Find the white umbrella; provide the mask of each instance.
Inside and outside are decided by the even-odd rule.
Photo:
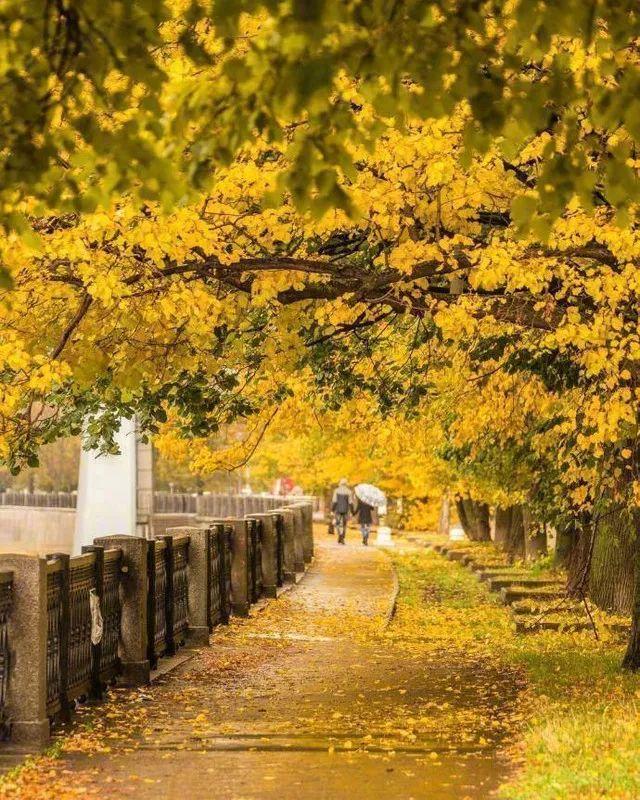
[[[386,506],[386,496],[383,491],[371,484],[362,483],[355,486],[354,491],[357,498],[362,502],[373,507]]]

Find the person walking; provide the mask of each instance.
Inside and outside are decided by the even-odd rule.
[[[348,519],[352,506],[352,494],[346,478],[342,478],[333,493],[331,508],[335,518],[335,524],[338,535],[338,543],[345,544],[346,527]]]
[[[354,512],[357,518],[359,524],[362,537],[362,544],[367,547],[369,538],[371,526],[373,519],[373,515],[374,507],[363,501],[358,498]]]

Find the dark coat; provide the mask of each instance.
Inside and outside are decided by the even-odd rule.
[[[332,511],[335,513],[348,515],[352,504],[352,493],[348,486],[341,486],[343,485],[337,487],[334,491],[332,499]]]
[[[373,520],[373,507],[359,500],[358,499],[355,512],[359,524],[368,525],[372,524]]]

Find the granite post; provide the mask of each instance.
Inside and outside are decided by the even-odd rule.
[[[151,666],[148,655],[148,582],[147,569],[149,548],[153,543],[143,538],[126,535],[113,535],[97,538],[94,543],[107,549],[120,548],[123,554],[123,573],[121,585],[121,633],[119,650],[122,672],[120,679],[121,684],[127,686],[136,686],[148,684],[150,680]]]
[[[231,573],[232,599],[233,612],[239,616],[248,616],[251,600],[250,596],[251,590],[249,578],[249,549],[248,542],[249,532],[247,519],[231,519],[226,521],[233,529],[231,550],[232,554]]]
[[[294,510],[282,507],[274,510],[283,517],[284,557],[284,577],[285,581],[292,582],[296,581],[295,535]]]
[[[294,522],[294,542],[295,564],[295,569],[296,573],[303,573],[305,570],[305,564],[303,544],[304,530],[304,520],[302,508],[299,506],[292,506]]]
[[[209,525],[219,523],[232,527],[231,546],[231,580],[232,608],[235,615],[248,617],[251,601],[250,595],[251,591],[249,576],[249,537],[248,520],[236,518],[217,519],[207,518],[206,521]]]
[[[276,520],[273,515],[266,513],[256,513],[251,516],[262,522],[262,558],[261,562],[262,566],[263,592],[266,597],[276,598],[277,594],[277,585],[278,581],[277,568],[277,539]]]
[[[8,630],[10,656],[5,711],[6,715],[11,721],[11,748],[17,750],[40,749],[48,744],[50,724],[46,711],[47,683],[46,659],[47,645],[47,566],[46,559],[31,555],[13,554],[1,554],[0,559],[0,570],[13,572],[13,602],[9,617]]]
[[[302,509],[303,527],[303,534],[302,539],[304,560],[308,565],[313,559],[314,552],[313,543],[313,505],[309,502],[300,501],[296,503],[296,507]]]
[[[191,643],[199,645],[209,645],[209,633],[208,606],[209,598],[208,541],[211,534],[209,528],[183,527],[169,528],[167,533],[174,536],[183,535],[189,535],[188,586],[188,603],[189,619],[188,636]]]

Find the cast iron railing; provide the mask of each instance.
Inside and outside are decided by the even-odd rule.
[[[258,519],[248,519],[248,530],[250,545],[249,551],[250,569],[251,602],[255,603],[262,595],[263,590],[262,571],[262,521]]]
[[[120,587],[122,563],[122,551],[118,549],[104,550],[103,577],[101,603],[101,609],[103,621],[103,633],[99,656],[99,680],[105,684],[114,679],[120,670],[120,662],[118,654],[118,646],[121,629],[121,614]]]
[[[207,570],[208,592],[208,608],[207,615],[209,628],[213,629],[216,625],[228,623],[231,612],[231,527],[222,523],[217,523],[212,526],[207,535]]]
[[[67,710],[74,701],[92,696],[100,697],[103,685],[114,679],[119,672],[118,646],[121,627],[120,591],[122,552],[118,549],[104,551],[102,547],[89,547],[79,556],[71,558],[65,554],[50,555],[47,565],[47,645],[46,649],[47,713],[52,717]],[[92,594],[102,617],[102,637],[99,643],[92,643]]]
[[[154,668],[160,656],[165,654],[167,646],[167,545],[163,539],[156,539],[149,548],[148,576],[148,598],[149,602],[148,613],[148,641],[149,659]]]
[[[66,649],[66,632],[64,622],[66,601],[65,572],[63,561],[57,558],[47,562],[47,635],[46,658],[47,692],[47,713],[51,716],[61,710],[63,683],[63,661],[62,654]]]
[[[173,549],[173,641],[175,646],[184,645],[189,622],[188,595],[188,574],[189,538],[187,534],[173,537],[172,545]]]
[[[91,640],[92,624],[90,599],[91,593],[96,591],[96,555],[92,552],[69,560],[69,615],[66,698],[70,701],[88,695],[92,684],[92,644]]]

